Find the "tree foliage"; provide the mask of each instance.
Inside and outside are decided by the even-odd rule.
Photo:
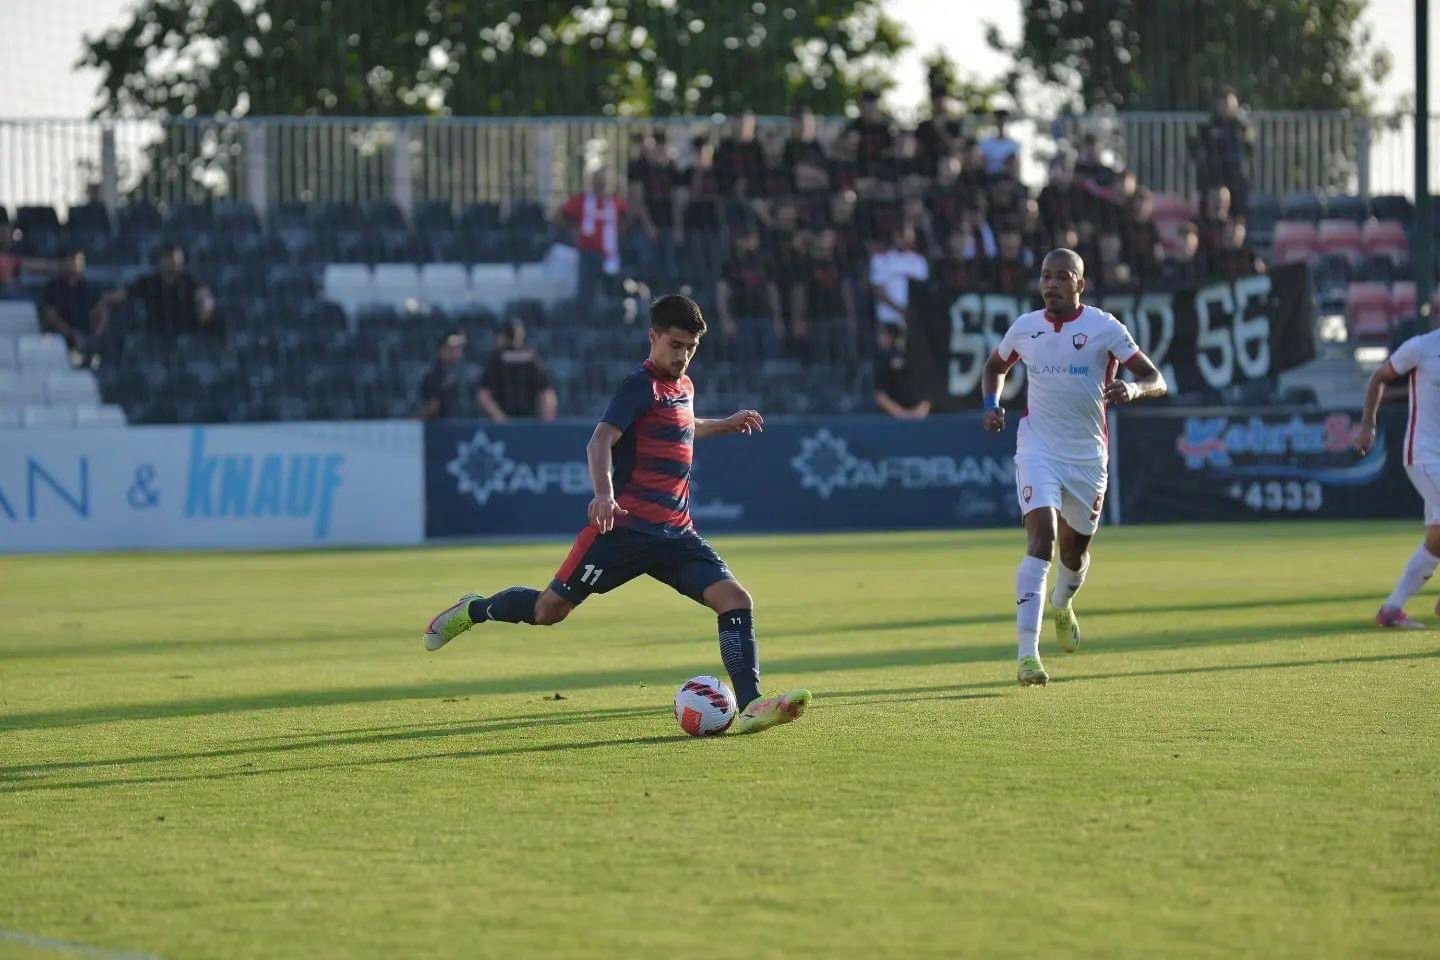
[[[1383,79],[1390,66],[1388,54],[1373,47],[1368,30],[1360,23],[1366,0],[1101,0],[1023,0],[1023,34],[1018,44],[1007,46],[992,27],[989,32],[990,45],[1015,57],[1017,73],[1074,89],[1077,109],[1084,110],[1103,105],[1136,110],[1202,109],[1208,107],[1219,85],[1234,85],[1243,103],[1262,109],[1365,109],[1368,105],[1366,83]]]
[[[733,112],[744,107],[771,114],[805,102],[822,112],[838,112],[863,86],[888,87],[886,68],[906,43],[897,24],[882,13],[883,0],[755,0],[595,0],[589,3],[493,0],[142,0],[127,24],[87,41],[81,64],[101,70],[97,115],[241,116],[246,115],[665,115]]]

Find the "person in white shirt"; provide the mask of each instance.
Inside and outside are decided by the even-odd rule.
[[[1019,152],[1019,143],[1006,135],[1006,126],[1010,117],[1008,111],[995,111],[994,118],[997,130],[995,136],[985,139],[980,145],[984,161],[985,173],[991,177],[997,177],[1002,173],[1006,160]]]
[[[1425,537],[1414,551],[1396,584],[1376,615],[1377,626],[1421,630],[1425,625],[1409,617],[1403,606],[1431,578],[1440,562],[1440,329],[1410,338],[1401,344],[1371,376],[1366,387],[1361,424],[1353,445],[1362,456],[1368,453],[1375,444],[1377,411],[1387,383],[1409,376],[1409,415],[1402,453],[1407,473],[1424,501]],[[1440,601],[1435,610],[1440,615]]]
[[[1045,585],[1058,540],[1059,566],[1051,600],[1058,646],[1073,653],[1080,644],[1080,629],[1071,603],[1089,571],[1089,546],[1098,526],[1108,479],[1107,406],[1163,396],[1168,389],[1162,374],[1137,346],[1126,328],[1114,316],[1079,302],[1085,287],[1085,262],[1073,250],[1051,250],[1042,263],[1040,286],[1046,309],[1021,315],[1009,328],[983,371],[984,428],[995,433],[1005,429],[1005,413],[998,400],[1008,371],[1016,362],[1025,361],[1028,383],[1028,409],[1020,420],[1015,458],[1017,495],[1029,543],[1016,576],[1018,682],[1023,686],[1047,684],[1048,677],[1037,652]],[[1136,377],[1134,383],[1116,379],[1122,365]]]
[[[870,282],[875,301],[876,319],[881,324],[901,327],[905,326],[910,279],[927,280],[929,276],[929,266],[924,256],[915,250],[915,234],[913,228],[907,226],[896,231],[888,248],[872,255],[870,265]]]

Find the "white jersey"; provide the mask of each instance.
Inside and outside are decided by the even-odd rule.
[[[1113,315],[1083,304],[1072,318],[1062,321],[1050,320],[1043,309],[1024,314],[1009,327],[996,352],[1005,362],[1025,361],[1028,379],[1028,409],[1018,427],[1017,459],[1049,459],[1077,463],[1105,461],[1109,450],[1104,389],[1115,377],[1118,367],[1140,352],[1126,328]]]
[[[1390,356],[1389,363],[1398,374],[1409,374],[1409,415],[1404,447],[1405,465],[1440,463],[1440,329],[1405,340]]]

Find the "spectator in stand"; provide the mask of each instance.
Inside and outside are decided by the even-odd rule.
[[[979,142],[969,138],[966,142],[962,155],[962,168],[959,178],[959,188],[975,195],[983,194],[987,190],[991,178],[987,172],[984,152]]]
[[[56,276],[44,287],[40,301],[40,318],[42,330],[57,333],[65,339],[73,362],[81,366],[91,366],[95,362],[99,341],[109,324],[109,314],[102,292],[85,279],[85,255],[79,248],[66,251],[56,261]]]
[[[641,156],[630,164],[628,172],[628,204],[648,241],[648,247],[654,251],[655,263],[646,265],[662,270],[671,278],[679,273],[676,251],[681,210],[684,202],[684,189],[680,173],[669,154],[665,130],[658,130],[643,139]]]
[[[722,266],[716,288],[716,303],[723,335],[741,359],[757,359],[774,355],[778,344],[784,337],[780,292],[770,261],[762,250],[760,236],[754,226],[747,225],[735,234],[731,254]]]
[[[1241,112],[1237,93],[1233,87],[1227,86],[1220,89],[1211,117],[1190,141],[1190,152],[1197,165],[1197,181],[1202,192],[1221,186],[1227,187],[1232,196],[1234,215],[1246,215],[1249,189],[1248,165],[1252,156],[1255,137],[1253,130]]]
[[[147,328],[153,332],[170,333],[196,332],[213,328],[215,321],[215,300],[210,289],[187,270],[184,251],[178,244],[168,243],[159,250],[155,270],[136,279],[125,288],[113,291],[105,297],[107,305],[114,306],[128,299],[136,299],[144,305]]]
[[[538,354],[534,349],[525,345],[525,327],[518,318],[502,322],[496,333],[495,345],[486,363],[477,393],[477,400],[486,415],[499,424],[517,418],[539,418],[547,422],[556,419],[557,398]]]
[[[1073,178],[1073,169],[1067,160],[1058,159],[1050,165],[1048,182],[1040,192],[1038,201],[1041,224],[1047,234],[1053,237],[1074,224],[1073,197],[1075,189]]]
[[[1107,231],[1100,234],[1097,243],[1099,258],[1096,270],[1097,288],[1106,293],[1126,291],[1132,289],[1136,278],[1134,269],[1124,259],[1124,246],[1120,233],[1112,231]]]
[[[457,418],[466,415],[463,358],[467,340],[463,333],[456,331],[442,336],[437,344],[435,358],[420,384],[420,401],[418,417],[423,420],[431,420]]]
[[[874,399],[877,407],[894,418],[908,420],[923,420],[931,411],[930,401],[921,397],[907,353],[904,328],[882,323],[877,329],[877,351],[874,363]]]
[[[721,207],[719,180],[714,169],[714,146],[706,136],[697,136],[692,139],[693,164],[688,172],[681,175],[688,184],[685,204],[677,211],[678,217],[677,230],[683,243],[693,246],[696,254],[708,270],[718,270],[722,257],[721,233],[723,221]]]
[[[1011,116],[1007,110],[997,110],[993,116],[996,128],[996,133],[982,142],[981,149],[983,156],[985,173],[991,177],[999,176],[1004,169],[1006,161],[1010,156],[1018,156],[1019,144],[1007,135],[1007,125]]]
[[[869,280],[875,301],[876,319],[878,324],[905,327],[910,280],[927,280],[929,276],[929,265],[923,256],[915,250],[915,236],[912,228],[904,226],[893,232],[885,248],[871,256],[869,271]]]
[[[947,237],[943,253],[931,262],[930,273],[943,291],[956,293],[979,289],[989,284],[989,262],[981,258],[973,230],[969,231],[958,225]]]
[[[1179,229],[1180,248],[1176,251],[1168,251],[1160,264],[1159,279],[1169,289],[1191,289],[1203,283],[1207,276],[1207,270],[1200,244],[1199,230],[1193,223],[1187,222]]]
[[[998,236],[999,254],[991,271],[991,283],[996,290],[1016,296],[1024,294],[1030,286],[1035,271],[1032,264],[1026,261],[1022,235],[1017,228],[1008,228],[1001,231]]]
[[[1264,264],[1247,242],[1245,222],[1233,218],[1224,226],[1220,246],[1209,255],[1209,267],[1211,276],[1228,279],[1237,279],[1267,272]]]
[[[1099,264],[1098,236],[1099,232],[1094,222],[1087,219],[1081,219],[1074,226],[1076,234],[1076,244],[1072,247],[1081,257],[1084,264]]]
[[[1139,188],[1129,203],[1126,216],[1119,228],[1124,250],[1123,259],[1133,267],[1139,280],[1149,280],[1158,277],[1159,263],[1163,251],[1158,232],[1153,222],[1153,196],[1148,189]]]
[[[714,165],[722,193],[742,198],[752,198],[764,195],[765,159],[762,147],[756,137],[756,116],[752,111],[746,110],[730,122],[731,134],[721,142],[715,154]]]
[[[816,138],[816,123],[813,111],[807,106],[796,107],[792,115],[791,133],[785,144],[783,154],[783,167],[789,171],[791,178],[791,190],[798,197],[813,199],[823,198],[829,194],[832,184],[830,162],[823,147]]]
[[[629,214],[627,201],[614,195],[608,170],[601,168],[591,174],[589,191],[573,195],[562,206],[562,214],[575,231],[579,260],[578,288],[577,292],[578,310],[583,320],[589,320],[601,285],[605,279],[618,276],[620,269],[620,235]]]
[[[1000,173],[992,182],[989,189],[988,211],[990,220],[994,223],[1009,221],[1017,221],[1023,216],[1025,203],[1029,198],[1028,190],[1021,182],[1019,176],[1019,154],[1013,154],[1005,160]]]
[[[863,91],[859,98],[860,115],[847,126],[843,136],[847,148],[854,160],[856,176],[861,179],[876,178],[890,162],[896,135],[893,123],[881,113],[878,94],[873,91]]]
[[[1201,250],[1208,256],[1219,250],[1223,244],[1223,237],[1226,226],[1234,216],[1230,191],[1226,186],[1221,185],[1210,188],[1204,195],[1199,224]]]
[[[0,294],[15,289],[23,273],[50,275],[55,273],[56,261],[52,259],[25,257],[16,254],[13,249],[13,229],[8,222],[0,220]]]
[[[1088,133],[1083,136],[1080,150],[1073,166],[1075,180],[1088,181],[1100,188],[1108,188],[1114,181],[1117,171],[1107,157],[1099,142],[1098,137],[1093,133]]]
[[[917,167],[928,178],[936,178],[941,164],[957,153],[963,147],[960,122],[951,112],[950,101],[944,86],[931,86],[930,92],[929,118],[919,123],[915,131]]]
[[[857,344],[857,315],[847,267],[843,260],[835,229],[826,226],[811,235],[794,315],[796,335],[807,335],[812,354],[822,359],[849,363],[855,359]]]

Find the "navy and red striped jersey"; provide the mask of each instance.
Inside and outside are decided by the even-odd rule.
[[[672,379],[648,361],[626,378],[600,418],[624,431],[612,450],[613,478],[616,503],[629,514],[616,517],[616,526],[661,536],[679,536],[693,529],[689,508],[690,478],[694,438],[694,388],[689,376]]]

